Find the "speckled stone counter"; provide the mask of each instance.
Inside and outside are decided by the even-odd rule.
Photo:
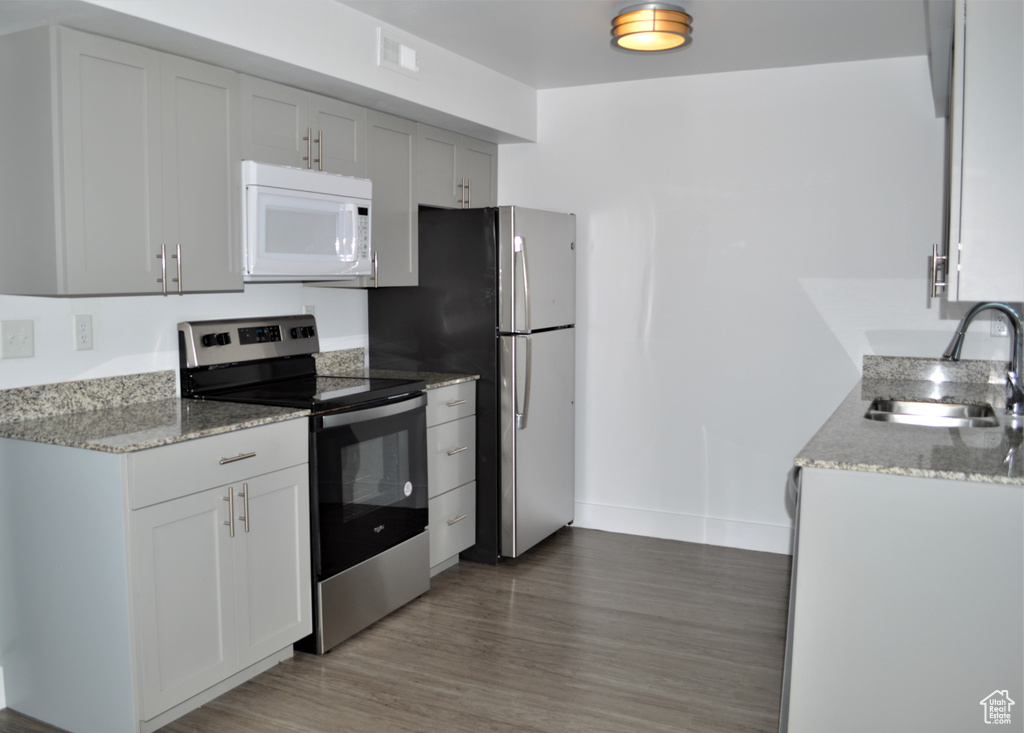
[[[0,423],[41,418],[54,415],[110,408],[176,397],[176,379],[174,370],[107,377],[31,386],[4,390],[0,390]]]
[[[1005,363],[968,361],[951,364],[937,360],[888,357],[865,357],[863,378],[794,460],[797,466],[888,473],[902,475],[1024,485],[1024,452],[1021,447],[1024,430],[1010,425],[1003,411],[1005,404]],[[927,427],[870,420],[864,417],[872,400],[876,398],[992,405],[1000,422],[999,427],[947,428]]]
[[[48,417],[0,424],[0,437],[122,454],[309,415],[308,410],[174,398],[105,409],[54,415]]]
[[[314,354],[317,374],[321,376],[346,375],[363,372],[365,362],[365,352],[363,347],[343,350],[324,352]]]
[[[181,399],[175,398],[175,373],[166,371],[33,386],[0,391],[0,437],[117,453],[136,451],[308,415],[308,410]]]

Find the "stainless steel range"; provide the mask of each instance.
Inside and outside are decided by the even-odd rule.
[[[309,408],[312,582],[314,633],[295,647],[321,654],[429,589],[429,546],[427,528],[426,400],[423,381],[317,375],[314,357],[320,346],[313,315],[182,322],[178,324],[182,396],[189,398]]]

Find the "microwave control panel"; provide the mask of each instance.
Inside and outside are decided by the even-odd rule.
[[[357,258],[360,260],[369,260],[370,256],[370,216],[368,207],[358,207],[357,224]]]

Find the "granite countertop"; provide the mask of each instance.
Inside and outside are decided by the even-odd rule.
[[[115,453],[127,453],[285,420],[308,416],[308,410],[185,399],[170,398],[162,400],[80,412],[57,414],[39,418],[0,423],[0,437]]]
[[[176,398],[174,371],[164,371],[31,386],[0,391],[0,437],[115,453],[126,453],[309,415],[308,410]]]
[[[301,409],[177,398],[175,372],[164,371],[31,386],[0,391],[0,437],[115,453],[127,453],[309,415],[309,410]],[[428,390],[477,379],[478,375],[471,375],[365,369],[364,350],[358,348],[316,354],[318,372],[321,376],[384,377],[424,380]]]
[[[952,363],[937,360],[890,357],[865,357],[863,378],[794,460],[797,466],[888,473],[902,475],[1024,485],[1024,451],[1021,446],[1024,430],[1010,424],[1004,412],[1006,363],[981,361]],[[864,417],[872,400],[876,398],[992,405],[1000,423],[998,427],[946,428],[927,427],[870,420]]]

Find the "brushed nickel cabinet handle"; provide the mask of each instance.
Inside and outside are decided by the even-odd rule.
[[[177,284],[179,295],[183,294],[182,269],[182,262],[181,247],[180,243],[176,245],[176,251],[174,255],[172,255],[177,261],[176,266],[177,272],[177,276],[174,280]]]
[[[229,506],[228,512],[230,518],[222,523],[229,527],[231,539],[235,536],[234,519],[234,502],[233,487],[229,487],[227,496],[222,499],[228,502]]]
[[[247,459],[252,458],[256,456],[256,452],[252,452],[248,453],[244,453],[233,457],[229,457],[221,458],[219,462],[221,466],[224,465]]]
[[[466,403],[466,399],[461,399],[459,400],[451,401],[447,403],[448,408],[449,407],[455,407]]]
[[[450,526],[466,518],[468,514],[463,514],[456,517],[447,520],[447,524]]]
[[[933,244],[932,249],[932,254],[930,258],[931,284],[931,298],[939,297],[939,288],[944,288],[948,285],[946,280],[948,256],[938,254],[938,244]]]
[[[468,446],[464,446],[458,448],[446,451],[448,456],[452,456],[465,451],[468,450]]]
[[[243,516],[238,518],[244,522],[244,530],[247,534],[250,530],[249,509],[248,484],[243,482],[243,491],[238,493],[238,497],[243,498]]]
[[[155,256],[159,259],[161,264],[161,277],[156,280],[162,284],[162,294],[167,295],[167,278],[166,255],[166,245],[162,243],[161,246],[161,253]]]
[[[318,156],[315,160],[318,170],[322,172],[323,170],[323,154],[322,150],[323,146],[323,139],[324,135],[322,130],[318,130],[318,136],[315,142],[317,143],[318,147]]]
[[[307,163],[307,168],[312,168],[311,156],[312,134],[312,129],[307,127],[307,134],[302,138],[307,144],[307,148],[306,155],[301,159]]]

